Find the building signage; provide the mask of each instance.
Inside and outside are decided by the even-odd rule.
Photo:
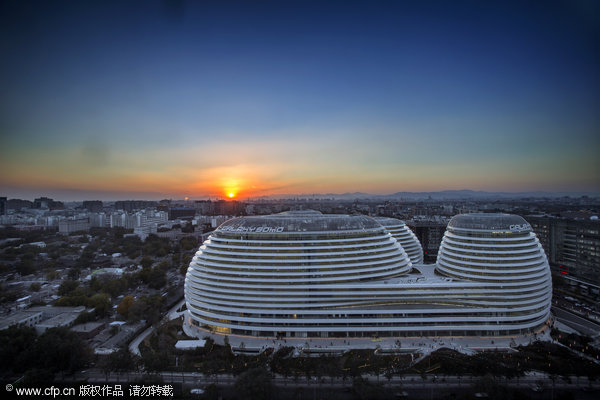
[[[531,228],[530,224],[526,224],[528,223],[520,225],[519,224],[515,224],[511,225],[509,227],[510,230],[530,230]]]
[[[284,231],[284,227],[272,227],[266,226],[252,227],[240,226],[238,227],[226,226],[221,228],[218,230],[225,232],[237,232],[244,233],[248,232],[255,233],[279,233]]]

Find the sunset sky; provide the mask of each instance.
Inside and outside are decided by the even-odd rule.
[[[600,7],[596,1],[416,1],[412,2],[290,1],[131,1],[12,1],[0,4],[0,196],[29,198],[47,195],[61,200],[195,198],[233,195],[238,198],[276,194],[423,191],[462,189],[497,191],[600,191]]]

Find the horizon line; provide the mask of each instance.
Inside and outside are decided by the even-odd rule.
[[[435,191],[401,191],[385,194],[381,194],[362,192],[326,193],[294,193],[247,196],[239,196],[239,198],[227,198],[226,196],[216,195],[184,196],[180,198],[166,195],[162,196],[158,193],[152,194],[146,192],[146,197],[130,197],[118,199],[119,193],[113,192],[114,198],[103,197],[100,193],[96,192],[100,196],[94,197],[67,199],[63,196],[59,196],[49,197],[53,194],[42,194],[30,200],[24,196],[0,196],[4,197],[8,200],[16,200],[33,201],[37,198],[46,197],[56,201],[67,202],[69,203],[74,202],[93,201],[97,200],[106,202],[129,201],[161,201],[165,200],[174,201],[201,201],[206,200],[245,201],[265,199],[281,199],[310,198],[329,199],[337,197],[356,198],[361,197],[365,199],[374,198],[399,197],[403,195],[412,195],[451,194],[460,195],[462,191],[466,197],[477,197],[477,194],[485,195],[537,197],[553,196],[554,197],[571,197],[600,196],[600,191],[586,190],[564,190],[548,191],[544,190],[522,191],[492,191],[468,189],[444,189]]]

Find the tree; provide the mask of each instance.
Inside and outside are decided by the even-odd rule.
[[[62,327],[49,329],[40,336],[34,346],[34,353],[36,356],[35,365],[40,368],[46,369],[55,372],[63,371],[68,372],[73,372],[83,367],[90,361],[92,353],[88,346],[82,340],[78,335],[67,328]]]
[[[354,378],[352,387],[353,389],[355,399],[386,399],[385,393],[383,389],[379,384],[375,385],[360,376]]]
[[[170,263],[167,261],[162,261],[157,267],[165,272],[170,268]]]
[[[32,284],[31,282],[30,289],[31,291],[38,292],[41,288],[41,284],[37,282],[33,282]]]
[[[270,399],[272,396],[273,389],[271,377],[267,371],[263,368],[254,368],[242,373],[237,379],[234,386],[237,393],[243,393],[246,399],[255,400]]]
[[[87,312],[83,311],[85,312],[80,313],[74,322],[74,325],[81,324],[94,321],[96,320],[96,316],[95,312]]]
[[[150,287],[156,289],[160,289],[166,285],[166,274],[164,270],[159,266],[151,268],[145,268],[139,272],[139,279]]]
[[[68,278],[72,280],[74,280],[78,279],[80,274],[80,270],[77,268],[70,268],[68,272]]]
[[[135,301],[130,307],[128,311],[127,317],[129,321],[136,322],[145,319],[145,315],[146,307],[145,303],[142,301]]]
[[[119,373],[128,371],[132,371],[137,369],[137,364],[138,360],[132,355],[126,347],[122,347],[116,352],[112,353],[109,357],[109,361],[112,367],[112,370]]]
[[[166,369],[169,365],[169,360],[168,355],[165,351],[158,353],[151,351],[147,351],[142,354],[142,362],[144,366],[145,370],[153,372],[162,371]]]
[[[36,272],[35,266],[33,261],[28,259],[22,259],[17,265],[16,269],[19,274],[23,276],[32,274]]]
[[[23,378],[22,382],[20,383],[26,387],[37,386],[42,386],[46,385],[54,380],[54,373],[46,369],[33,368],[26,371]]]
[[[21,372],[27,370],[32,365],[35,358],[31,350],[37,338],[36,332],[33,328],[25,327],[18,327],[12,326],[7,329],[0,331],[0,358],[2,360],[1,371],[10,371]]]
[[[183,250],[187,251],[195,249],[198,247],[198,242],[196,238],[192,236],[188,236],[190,237],[183,237],[179,242],[179,243],[183,249]]]
[[[59,273],[57,271],[53,270],[46,272],[46,279],[49,280],[54,280],[58,278],[59,277]]]
[[[134,296],[125,296],[117,308],[117,312],[122,315],[122,316],[127,317],[131,308],[135,301],[133,297]]]
[[[508,392],[506,387],[501,385],[494,379],[493,375],[488,373],[476,381],[473,386],[473,391],[481,393],[486,393],[490,399],[506,399],[508,396]]]
[[[140,261],[140,266],[141,264],[143,268],[149,268],[151,267],[153,263],[153,259],[147,256],[144,256]]]
[[[202,396],[203,399],[208,400],[216,400],[220,398],[219,393],[219,391],[217,387],[214,383],[212,383],[205,387],[205,391],[203,395]]]
[[[191,222],[188,222],[181,228],[183,233],[193,233],[194,231],[194,227]]]
[[[161,307],[163,298],[160,296],[145,296],[138,300],[133,303],[129,310],[128,316],[128,320],[133,321],[137,321],[144,319],[152,323],[159,321],[161,317]]]
[[[90,285],[91,289],[96,292],[103,292],[108,293],[111,297],[116,297],[123,293],[127,288],[128,284],[127,279],[123,277],[119,278],[116,278],[106,275],[102,276],[95,276],[91,278]]]
[[[79,286],[79,282],[74,280],[67,280],[62,282],[58,289],[58,295],[61,296],[65,296],[70,294]]]
[[[122,248],[122,253],[126,254],[130,259],[136,259],[140,254],[140,249],[142,246],[142,242],[138,236],[131,236],[129,237],[125,237],[120,241]]]
[[[143,249],[143,254],[159,257],[163,257],[167,255],[171,250],[170,242],[168,238],[160,238],[154,234],[150,234],[144,242]]]
[[[162,287],[166,285],[167,281],[166,280],[166,275],[165,271],[158,267],[158,266],[153,268],[151,274],[150,273],[149,278],[148,285],[152,288],[157,289],[161,289]]]
[[[89,306],[93,307],[97,316],[103,316],[107,315],[111,308],[111,303],[110,299],[108,295],[104,293],[100,293],[95,295],[90,298],[89,302]]]
[[[181,264],[179,271],[181,275],[185,276],[187,274],[188,266],[187,264],[183,264],[182,266]]]

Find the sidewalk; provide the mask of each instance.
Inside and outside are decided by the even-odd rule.
[[[550,341],[550,329],[546,327],[535,334],[522,336],[482,337],[414,337],[360,338],[288,338],[276,339],[268,337],[251,337],[247,336],[215,334],[203,329],[193,326],[193,332],[189,330],[189,326],[184,323],[184,330],[188,335],[203,338],[207,336],[211,338],[218,344],[223,344],[226,336],[234,352],[245,353],[260,353],[269,348],[277,349],[287,346],[294,346],[298,353],[317,354],[323,354],[342,353],[351,349],[378,349],[382,352],[399,353],[414,353],[427,354],[442,348],[449,348],[465,354],[488,350],[513,351],[513,347],[530,344],[537,340]]]

